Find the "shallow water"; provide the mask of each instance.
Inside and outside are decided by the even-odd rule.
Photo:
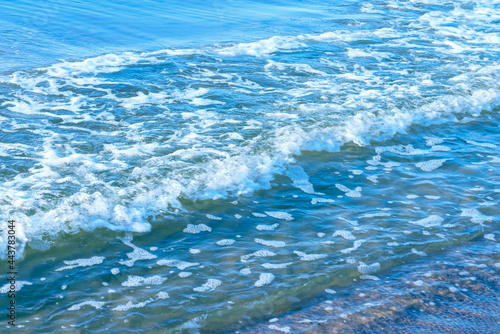
[[[387,273],[387,280],[354,282],[350,285],[336,290],[328,289],[313,300],[309,306],[274,317],[265,322],[239,329],[234,333],[267,333],[271,332],[310,333],[426,333],[434,332],[445,333],[496,333],[499,321],[500,307],[498,282],[500,270],[498,251],[498,243],[480,238],[433,256],[431,261],[426,257],[398,267],[396,271]]]
[[[242,12],[229,11],[224,20],[201,3],[178,10],[172,27],[155,29],[173,20],[156,1],[138,10],[136,23],[127,25],[131,3],[112,9],[89,2],[60,4],[58,24],[36,28],[41,39],[61,43],[58,47],[47,43],[47,52],[18,44],[24,56],[8,53],[0,80],[0,164],[0,201],[2,221],[14,218],[18,222],[19,310],[20,332],[224,332],[265,321],[277,315],[311,304],[325,289],[337,290],[396,277],[401,266],[425,257],[431,264],[441,253],[463,244],[466,249],[482,238],[496,244],[500,189],[498,145],[500,133],[498,4],[490,1],[459,1],[436,5],[423,1],[380,1],[370,4],[348,1],[341,3],[284,3],[230,2]],[[31,15],[35,7],[19,11],[20,4],[3,5],[7,14],[2,26]],[[83,37],[66,29],[74,19],[90,31],[93,26],[102,40],[89,36],[89,48]],[[85,5],[90,6],[93,17],[102,11],[105,25],[84,21]],[[161,39],[160,33],[183,31],[173,41]],[[197,27],[193,22],[203,22],[203,33],[178,27]],[[151,21],[150,29],[141,30],[140,18]],[[5,234],[0,254],[6,255]],[[19,38],[19,28],[8,32]],[[280,331],[265,324],[264,330]],[[66,47],[78,45],[82,52]]]

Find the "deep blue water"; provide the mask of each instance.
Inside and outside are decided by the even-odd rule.
[[[276,1],[242,1],[238,0],[202,1],[76,1],[13,1],[7,0],[0,3],[2,38],[0,42],[0,51],[2,55],[2,70],[17,69],[50,64],[59,59],[77,59],[82,57],[99,55],[107,52],[157,50],[163,47],[201,45],[220,42],[255,40],[281,33],[296,33],[313,22],[336,15],[326,10],[333,5],[311,1],[306,5],[300,2]]]
[[[498,237],[499,196],[500,8],[496,1],[466,0],[441,2],[384,0],[376,1],[270,1],[4,1],[0,3],[0,210],[1,222],[13,218],[18,222],[20,332],[226,332],[247,325],[285,333],[288,327],[262,323],[307,305],[319,295],[381,285],[397,278],[399,267],[425,257],[430,264],[439,253],[480,240],[494,250]],[[408,296],[406,289],[395,284],[391,297]],[[1,256],[6,256],[6,226],[2,225]],[[487,264],[487,277],[498,274],[498,262]]]

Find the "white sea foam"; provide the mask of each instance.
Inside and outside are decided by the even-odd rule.
[[[253,253],[241,256],[241,262],[247,262],[250,258],[255,257],[270,257],[275,256],[277,255],[273,252],[266,250],[261,250]]]
[[[243,275],[250,275],[251,273],[251,269],[249,268],[243,268],[245,269],[241,269],[240,272]]]
[[[340,236],[345,239],[348,240],[354,240],[357,238],[349,231],[344,230],[334,231],[333,237]]]
[[[469,217],[472,222],[478,224],[484,224],[484,222],[490,222],[494,221],[494,217],[481,214],[477,209],[473,208],[468,208],[466,209],[461,209],[461,216],[464,217]]]
[[[430,216],[417,221],[410,221],[411,224],[416,225],[422,226],[427,228],[431,227],[440,226],[444,219],[441,217],[437,215],[430,215]]]
[[[345,193],[345,196],[356,198],[361,197],[361,194],[362,188],[357,186],[355,190],[352,190],[341,184],[335,184],[335,185],[337,188],[338,189]]]
[[[212,230],[210,227],[204,224],[192,225],[194,224],[188,224],[186,228],[182,231],[185,233],[196,234],[203,232],[211,232]]]
[[[257,287],[260,287],[264,285],[270,284],[275,278],[275,276],[271,273],[264,273],[260,274],[258,282],[257,280],[254,285]]]
[[[489,148],[494,149],[498,148],[497,147],[497,145],[491,143],[479,142],[474,141],[470,140],[466,140],[467,143],[470,144],[481,147]]]
[[[15,285],[14,283],[15,291],[20,291],[24,286],[28,286],[33,285],[31,282],[25,281],[16,280]],[[11,285],[10,283],[3,285],[0,289],[0,293],[5,294],[10,291]]]
[[[131,253],[127,253],[127,258],[128,256],[129,260],[120,260],[119,263],[125,265],[129,267],[132,267],[136,261],[156,259],[157,257],[156,255],[152,254],[147,251],[132,244],[129,239],[122,239],[122,242],[128,246],[133,248],[133,252]]]
[[[234,239],[223,239],[216,242],[216,244],[220,246],[227,246],[232,245],[236,242],[235,241]]]
[[[302,167],[298,166],[289,166],[286,172],[286,175],[293,181],[293,185],[301,190],[305,193],[310,194],[316,194],[316,193],[313,186],[309,181],[309,177],[303,169]]]
[[[105,302],[91,301],[86,301],[74,305],[67,309],[70,311],[74,311],[79,310],[84,306],[90,306],[95,308],[96,309],[101,309],[105,304]]]
[[[276,229],[279,225],[280,224],[276,223],[272,225],[257,225],[256,228],[257,230],[264,231],[272,231]]]
[[[169,298],[169,294],[166,292],[161,291],[157,293],[156,296],[157,299],[165,299]]]
[[[374,273],[380,270],[381,267],[379,262],[368,265],[364,263],[360,262],[360,264],[357,268],[360,273],[363,274],[369,274]]]
[[[335,200],[331,199],[323,198],[314,198],[311,200],[311,204],[316,205],[314,204],[321,203],[335,203]]]
[[[277,219],[288,220],[293,220],[293,218],[289,213],[277,211],[271,212],[267,212],[266,210],[266,214],[272,217]]]
[[[434,159],[436,160],[431,160],[422,162],[415,164],[415,166],[426,172],[430,172],[442,166],[447,160],[448,159]]]
[[[416,250],[417,249],[413,248],[412,247],[411,252],[414,254],[421,256],[427,256],[427,254],[425,252]]]
[[[490,234],[485,234],[484,237],[485,239],[493,241],[496,241],[495,236],[493,233],[488,233]]]
[[[177,260],[170,260],[165,259],[157,261],[157,264],[160,265],[171,267],[175,267],[181,271],[186,269],[187,268],[198,266],[201,264],[197,263],[193,263],[185,261]]]
[[[136,303],[131,302],[133,301],[129,301],[125,304],[119,305],[112,309],[112,310],[116,311],[120,311],[122,312],[127,311],[131,309],[137,308],[141,308],[154,301],[153,299],[149,299],[147,300],[142,302]]]
[[[155,275],[150,277],[145,278],[140,276],[130,275],[129,275],[126,281],[121,284],[122,286],[129,287],[145,286],[152,285],[161,285],[167,278]]]
[[[281,247],[285,247],[286,245],[286,243],[282,241],[270,240],[266,240],[258,238],[255,238],[254,241],[265,246],[280,248]]]
[[[77,267],[87,267],[103,263],[105,257],[97,256],[95,256],[88,259],[80,259],[68,261],[63,261],[67,266],[56,269],[55,271],[59,271],[76,268]]]
[[[284,333],[289,333],[291,332],[291,328],[288,326],[279,326],[272,324],[273,325],[268,325],[268,328],[272,330]]]
[[[430,195],[425,195],[425,198],[433,200],[436,200],[441,198],[440,196]]]
[[[299,256],[301,261],[313,261],[321,259],[327,257],[327,255],[325,254],[307,254],[303,252],[298,251],[294,251],[295,254]]]
[[[222,284],[222,281],[221,281],[217,279],[208,279],[206,283],[204,283],[201,287],[197,287],[192,290],[199,292],[204,292],[211,291],[215,289]]]
[[[367,218],[382,217],[387,217],[391,216],[391,214],[384,212],[377,212],[375,213],[370,213],[364,214],[359,217],[361,219]]]
[[[262,264],[262,268],[263,267],[267,269],[282,269],[287,267],[288,266],[293,264],[293,262],[289,262],[287,263],[282,263],[278,264],[266,263]]]
[[[348,223],[352,225],[352,226],[356,226],[360,225],[358,223],[358,221],[354,221],[346,219],[342,217],[339,217],[338,219]]]
[[[350,253],[358,249],[365,241],[363,240],[355,240],[353,246],[353,247],[348,248],[340,250],[342,252],[340,253],[346,254]]]

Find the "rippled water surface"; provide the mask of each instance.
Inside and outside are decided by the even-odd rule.
[[[488,0],[443,2],[382,0],[371,2],[277,2],[237,1],[192,2],[65,2],[3,2],[0,7],[6,13],[0,20],[5,38],[0,41],[0,53],[5,65],[0,74],[0,202],[2,222],[14,217],[18,223],[19,271],[18,279],[19,333],[80,332],[223,332],[239,330],[281,332],[305,328],[262,322],[311,304],[318,296],[342,291],[345,297],[384,281],[394,285],[394,295],[407,293],[397,278],[415,262],[421,270],[462,245],[462,251],[478,249],[470,258],[497,248],[500,187],[499,125],[500,97],[500,5]],[[498,257],[485,264],[489,275],[498,275]],[[351,328],[366,329],[355,311]],[[48,14],[50,23],[43,23],[39,13]],[[5,230],[0,253],[6,255]]]

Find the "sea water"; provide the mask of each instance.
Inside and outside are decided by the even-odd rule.
[[[372,287],[382,281],[395,286],[395,296],[407,293],[407,288],[396,283],[396,277],[414,262],[423,268],[456,247],[497,247],[500,188],[499,122],[500,100],[500,4],[488,0],[433,2],[425,0],[331,1],[304,3],[300,1],[189,1],[88,1],[6,2],[0,4],[2,35],[0,42],[0,160],[1,256],[7,257],[7,220],[14,219],[17,224],[17,281],[18,329],[19,333],[68,332],[225,332],[255,325],[309,304],[319,295]],[[264,327],[267,332],[285,332],[291,328],[277,324]],[[7,277],[7,266],[3,260],[0,275]],[[498,262],[488,266],[498,276]]]

